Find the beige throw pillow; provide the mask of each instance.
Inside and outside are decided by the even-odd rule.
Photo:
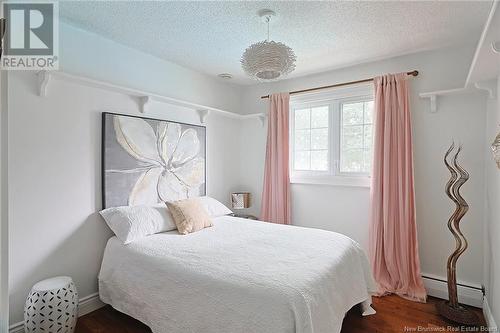
[[[212,221],[203,207],[200,200],[197,198],[191,198],[189,199],[181,200],[173,202],[165,202],[168,208],[171,213],[180,234],[186,234],[195,232],[207,227],[213,226]]]

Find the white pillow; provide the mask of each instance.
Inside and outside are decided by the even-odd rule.
[[[217,200],[211,197],[205,196],[199,198],[201,204],[205,209],[210,217],[217,217],[232,214],[233,212],[226,206]]]
[[[125,244],[127,244],[135,240],[145,236],[161,232],[175,230],[176,226],[170,213],[165,204],[160,204],[153,206],[130,206],[112,207],[101,211],[100,213],[108,225],[118,238]]]

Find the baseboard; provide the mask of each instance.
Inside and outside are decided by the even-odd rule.
[[[80,299],[79,304],[79,309],[78,313],[79,317],[80,317],[96,310],[104,306],[105,304],[100,300],[99,295],[98,293],[95,293]]]
[[[20,322],[15,324],[14,324],[9,327],[9,333],[25,333],[24,328],[24,322]]]
[[[80,299],[79,302],[78,316],[80,317],[85,315],[102,307],[106,305],[100,300],[98,292],[93,294],[89,295]],[[9,333],[25,333],[24,328],[24,322],[19,322],[14,324],[9,327]]]
[[[496,332],[498,331],[498,327],[492,314],[488,303],[487,297],[485,295],[483,303],[483,314],[486,321],[487,326],[490,332]]]
[[[480,286],[467,283],[467,286],[458,286],[457,290],[459,301],[460,303],[480,308],[482,308],[483,304],[483,294]],[[423,279],[425,287],[429,296],[431,296],[443,299],[448,299],[448,292],[446,280],[445,278],[428,274],[422,274],[424,275]]]

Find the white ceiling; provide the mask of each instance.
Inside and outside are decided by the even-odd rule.
[[[496,7],[492,9],[484,35],[482,37],[481,42],[474,59],[471,70],[468,75],[466,85],[469,86],[479,81],[496,80],[497,76],[500,75],[500,54],[494,51],[492,47],[492,43],[500,43],[500,7],[497,1]]]
[[[206,74],[214,76],[220,73],[231,73],[235,77],[231,82],[242,84],[256,83],[246,77],[241,69],[239,60],[246,47],[252,43],[265,39],[266,27],[257,16],[257,10],[268,8],[277,12],[278,18],[271,23],[271,39],[286,43],[295,50],[297,57],[297,68],[290,76],[299,76],[378,59],[478,40],[492,5],[491,1],[452,2],[448,1],[343,2],[274,2],[205,2],[133,2],[107,2],[82,1],[78,2],[60,2],[60,13],[65,21],[121,43]]]

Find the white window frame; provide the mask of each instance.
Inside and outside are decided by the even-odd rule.
[[[370,187],[370,173],[364,173],[340,172],[340,163],[341,133],[342,129],[341,124],[341,104],[348,102],[364,102],[374,100],[373,86],[368,84],[339,88],[331,91],[292,96],[290,100],[290,159],[289,166],[291,183],[346,186]],[[295,109],[312,108],[319,106],[328,106],[329,110],[329,129],[328,158],[329,163],[327,171],[320,171],[298,170],[294,170],[295,118]]]

